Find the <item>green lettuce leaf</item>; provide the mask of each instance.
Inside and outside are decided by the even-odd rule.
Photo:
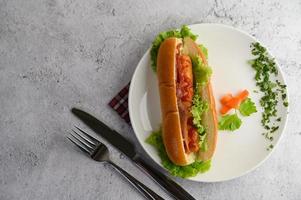
[[[240,127],[242,123],[241,119],[236,115],[238,114],[231,114],[233,115],[228,115],[222,116],[222,117],[219,122],[218,125],[219,130],[226,130],[233,131],[240,128]]]
[[[208,149],[208,145],[207,140],[200,141],[201,144],[199,144],[200,146],[200,148],[202,152],[206,152]]]
[[[196,83],[202,86],[208,83],[209,80],[212,73],[212,69],[208,66],[204,64],[202,60],[199,56],[194,56],[196,57],[191,57],[193,69],[194,81],[195,79]]]
[[[192,33],[190,29],[186,26],[185,25],[183,26],[182,27],[180,31],[181,36],[182,38],[186,37],[190,37],[191,39],[195,41],[197,39],[198,35]]]
[[[187,26],[183,25],[180,31],[178,30],[171,30],[159,33],[154,40],[152,44],[151,51],[150,50],[151,58],[151,65],[154,72],[156,72],[157,55],[161,44],[165,39],[172,37],[180,38],[189,37],[194,40],[198,39],[197,38],[197,35],[193,34]]]
[[[253,103],[250,98],[247,98],[247,99],[243,101],[240,105],[239,109],[240,113],[244,116],[249,116],[253,113],[256,113],[257,111],[254,101]]]
[[[208,59],[208,49],[203,45],[201,44],[197,46],[201,47],[200,48],[202,52],[205,56],[206,59]]]
[[[161,134],[160,130],[152,133],[146,140],[146,142],[156,148],[161,159],[161,162],[164,167],[174,176],[176,176],[184,178],[196,176],[199,173],[203,173],[209,170],[211,166],[211,161],[204,161],[206,162],[200,161],[196,161],[193,163],[189,165],[185,166],[180,166],[176,165],[169,160],[167,153],[166,153]]]
[[[199,93],[199,87],[197,86],[196,85],[195,90],[192,103],[193,103],[192,107],[191,108],[191,112],[193,119],[193,123],[196,128],[197,128],[197,131],[202,137],[205,133],[205,127],[202,125],[201,120],[202,122],[202,117],[203,113],[207,111],[208,109],[208,103],[204,101],[201,97]]]

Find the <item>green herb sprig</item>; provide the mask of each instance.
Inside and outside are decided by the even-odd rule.
[[[281,96],[282,104],[283,106],[287,107],[288,105],[286,90],[286,85],[281,84],[279,80],[273,81],[272,82],[271,77],[277,77],[278,73],[276,66],[275,60],[268,55],[266,48],[262,46],[257,42],[251,44],[251,53],[256,57],[248,62],[256,72],[255,76],[256,84],[259,88],[260,91],[263,95],[260,100],[260,104],[263,109],[262,118],[261,122],[266,131],[263,135],[272,142],[274,138],[273,133],[279,129],[279,125],[281,118],[277,116],[277,106],[279,102],[279,96]],[[269,149],[274,148],[272,144],[267,148]]]
[[[238,115],[237,110],[235,110],[235,114],[228,114],[221,117],[219,121],[218,126],[219,130],[223,130],[234,131],[240,128],[242,122]],[[247,98],[241,103],[238,109],[240,114],[245,117],[257,112],[257,110],[254,102],[249,98]]]

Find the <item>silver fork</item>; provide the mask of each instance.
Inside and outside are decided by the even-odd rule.
[[[137,189],[148,199],[153,200],[165,200],[149,188],[129,174],[124,170],[111,161],[109,157],[109,152],[107,147],[102,143],[79,128],[75,126],[76,130],[72,129],[73,133],[69,133],[70,135],[66,137],[84,152],[88,154],[90,157],[96,161],[101,162],[105,162],[110,164],[121,174]]]

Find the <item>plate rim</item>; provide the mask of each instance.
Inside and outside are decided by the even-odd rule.
[[[273,153],[278,146],[284,136],[288,121],[289,115],[290,105],[289,90],[287,86],[286,88],[288,107],[286,107],[285,121],[281,123],[283,123],[283,128],[276,143],[275,142],[274,146],[266,156],[266,157],[259,162],[248,170],[247,170],[240,174],[231,177],[212,181],[204,180],[198,180],[194,179],[177,177],[178,178],[195,182],[200,182],[209,183],[229,181],[243,176],[253,171],[263,164]],[[147,156],[151,158],[151,160],[171,176],[167,169],[164,168],[161,163],[159,163],[152,157],[150,153],[141,143],[146,141],[141,141],[137,135],[137,128],[135,124],[132,119],[133,108],[131,102],[133,92],[132,85],[133,81],[137,75],[138,71],[138,66],[140,66],[142,61],[150,52],[151,47],[149,47],[140,59],[138,63],[132,76],[130,85],[129,90],[128,102],[129,108],[129,114],[132,126],[136,137],[138,141],[140,146],[142,146],[143,151],[145,151]],[[287,82],[283,72],[275,56],[271,52],[269,48],[263,43],[252,35],[245,31],[232,26],[223,24],[215,23],[196,23],[194,24],[186,25],[190,28],[194,26],[215,26],[222,27],[234,30],[239,32],[251,38],[255,41],[259,43],[266,48],[268,55],[275,59],[276,66],[280,76],[286,86]]]

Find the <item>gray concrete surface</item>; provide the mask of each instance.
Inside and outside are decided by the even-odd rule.
[[[112,96],[129,81],[136,65],[154,37],[159,31],[187,24],[207,22],[221,23],[233,26],[251,33],[268,46],[278,60],[285,75],[289,87],[291,112],[285,136],[269,160],[252,173],[237,179],[221,183],[198,183],[176,179],[179,183],[198,199],[256,199],[297,200],[301,199],[301,106],[300,102],[301,66],[301,2],[297,0],[285,1],[234,1],[199,1],[153,1],[143,0],[139,1],[77,0],[0,0],[0,157],[0,200],[63,200],[102,199],[106,200],[129,199],[143,199],[141,195],[110,167],[93,161],[83,155],[65,139],[66,132],[76,125],[86,128],[70,114],[69,110],[73,105],[83,108],[94,114],[137,144],[133,131],[106,105]],[[123,156],[110,146],[113,160],[167,199],[171,199],[156,184],[137,169]]]

